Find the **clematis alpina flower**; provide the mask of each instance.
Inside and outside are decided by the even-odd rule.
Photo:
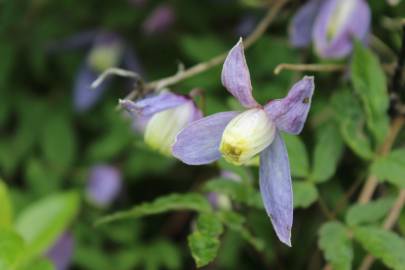
[[[76,111],[81,112],[85,111],[91,108],[100,98],[109,85],[108,80],[94,89],[91,89],[91,85],[103,71],[109,68],[118,66],[137,72],[141,71],[135,56],[126,46],[122,39],[117,34],[106,32],[102,32],[94,36],[92,42],[93,44],[84,62],[81,66],[76,77],[74,88],[73,104]]]
[[[352,50],[354,38],[365,42],[369,33],[371,18],[370,8],[365,0],[311,0],[302,6],[294,17],[290,26],[290,41],[293,46],[298,47],[306,47],[313,41],[317,54],[324,58],[342,58],[348,55]]]
[[[278,100],[274,100],[263,106],[257,103],[253,97],[249,71],[246,63],[242,41],[241,39],[230,51],[224,63],[221,77],[224,87],[247,109],[243,112],[232,111],[218,113],[196,121],[190,124],[179,133],[173,146],[173,155],[185,163],[192,165],[199,165],[214,162],[223,156],[226,160],[239,165],[248,163],[255,155],[260,155],[260,189],[265,208],[271,219],[274,228],[277,235],[282,242],[290,246],[290,240],[293,215],[292,188],[288,156],[280,131],[296,134],[300,133],[306,120],[309,109],[314,88],[313,77],[306,76],[293,86],[286,97]]]
[[[108,165],[100,164],[92,167],[89,174],[86,191],[87,198],[94,204],[100,207],[105,207],[112,203],[116,199],[120,192],[122,188],[122,180],[121,173],[116,167]]]
[[[128,100],[120,100],[120,103],[123,108],[133,115],[134,119],[138,122],[143,122],[144,130],[144,140],[150,147],[165,155],[171,156],[171,147],[178,132],[188,124],[202,117],[202,113],[197,107],[194,102],[190,97],[179,95],[166,91],[135,102]]]
[[[72,260],[74,247],[74,239],[71,233],[65,231],[47,252],[46,257],[50,259],[53,263],[55,268],[55,270],[67,270]]]

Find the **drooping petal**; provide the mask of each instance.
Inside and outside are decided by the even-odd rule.
[[[321,57],[328,58],[341,58],[346,56],[351,52],[353,45],[353,39],[356,38],[365,42],[370,28],[371,16],[370,9],[367,3],[363,0],[327,0],[322,6],[314,25],[313,38],[316,51]]]
[[[232,112],[223,112],[212,115],[193,122],[187,126],[178,134],[172,147],[172,154],[177,158],[183,162],[190,165],[198,165],[210,163],[220,158],[221,154],[219,151],[219,147],[223,132],[226,126],[239,112],[230,111]]]
[[[91,88],[91,84],[98,78],[98,74],[91,70],[87,63],[84,63],[79,70],[75,80],[73,94],[73,105],[76,112],[82,112],[86,111],[92,107],[98,101],[109,84],[108,78],[105,82],[94,89]]]
[[[293,219],[293,199],[292,186],[288,156],[288,154],[283,140],[278,132],[277,133],[273,142],[273,143],[260,154],[260,168],[259,172],[260,184],[260,190],[266,211],[270,218],[276,233],[280,241],[289,246],[291,246],[291,231]]]
[[[299,134],[303,127],[307,117],[310,108],[312,95],[314,90],[314,78],[311,76],[304,76],[304,78],[293,85],[286,97],[282,99],[272,101],[265,106],[265,109],[268,115],[276,124],[279,129],[292,134]]]
[[[179,95],[169,92],[162,92],[162,93],[145,98],[135,102],[128,100],[120,100],[120,105],[126,110],[131,113],[135,113],[139,115],[146,116],[150,116],[158,112],[179,106],[190,101],[190,99],[184,96]]]
[[[252,89],[249,72],[246,61],[243,48],[242,39],[240,39],[236,45],[231,49],[223,65],[221,77],[222,83],[227,90],[234,96],[237,98],[242,105],[248,108],[254,107],[258,105],[252,95]]]
[[[319,11],[321,4],[321,0],[310,0],[299,9],[293,18],[289,27],[289,37],[291,45],[298,48],[305,47],[311,43],[312,39],[312,32],[314,23]]]

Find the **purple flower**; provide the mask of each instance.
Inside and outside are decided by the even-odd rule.
[[[47,251],[46,256],[47,257],[52,261],[55,267],[55,270],[67,270],[71,262],[72,257],[73,255],[74,245],[74,241],[73,236],[68,232],[63,233],[51,248]]]
[[[186,96],[179,95],[166,91],[159,94],[150,96],[135,102],[128,100],[120,100],[120,105],[131,114],[139,127],[144,129],[144,140],[150,147],[166,155],[171,156],[171,147],[178,132],[188,124],[202,117],[202,113],[197,107],[192,99]]]
[[[251,159],[260,153],[260,188],[265,208],[271,220],[277,235],[282,242],[290,246],[290,239],[293,216],[292,187],[288,156],[285,145],[279,131],[283,131],[294,134],[300,133],[306,120],[309,109],[314,88],[313,77],[305,77],[293,86],[286,97],[282,99],[271,101],[263,107],[257,103],[253,97],[249,71],[246,62],[241,39],[230,51],[224,63],[222,73],[222,82],[226,89],[247,109],[243,112],[232,111],[218,113],[196,121],[190,124],[179,133],[173,146],[173,155],[185,163],[192,165],[206,164],[216,161],[222,156],[229,162],[239,165],[248,163]]]
[[[88,180],[86,191],[87,197],[91,202],[100,207],[105,207],[112,203],[116,199],[120,192],[122,187],[122,180],[120,171],[116,167],[102,164],[103,165],[96,165],[91,168]]]
[[[353,39],[355,38],[365,42],[370,29],[371,17],[370,8],[365,0],[310,0],[300,8],[294,17],[290,26],[290,42],[295,47],[307,47],[312,40],[316,51],[322,58],[342,58],[351,53],[353,45]]]
[[[173,24],[175,20],[175,13],[171,5],[163,4],[155,8],[149,16],[147,17],[142,26],[143,32],[149,35],[160,33],[163,33],[169,30]]]
[[[76,111],[81,112],[89,110],[99,100],[109,84],[109,80],[99,86],[95,89],[91,89],[91,85],[103,71],[109,68],[119,66],[134,71],[139,72],[140,68],[135,56],[126,46],[121,38],[117,34],[106,32],[100,32],[92,38],[92,47],[89,51],[85,60],[78,71],[74,85],[74,107]]]

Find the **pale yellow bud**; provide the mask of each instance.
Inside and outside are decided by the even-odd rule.
[[[246,111],[240,114],[230,121],[224,131],[220,145],[220,151],[226,160],[234,164],[239,165],[247,163],[256,155],[270,145],[274,138],[275,134],[276,126],[263,109],[258,109],[254,108]]]
[[[353,0],[341,0],[336,2],[336,6],[330,20],[328,24],[327,32],[327,36],[329,40],[333,39],[333,37],[335,37],[348,21],[349,16],[350,16],[357,4],[357,1]]]
[[[119,42],[113,44],[97,46],[92,49],[89,54],[87,60],[92,69],[98,72],[102,72],[109,68],[115,67],[119,65],[119,61],[121,60],[122,46]]]

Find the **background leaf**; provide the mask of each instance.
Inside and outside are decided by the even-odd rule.
[[[405,148],[401,148],[393,151],[386,156],[377,158],[373,163],[371,167],[371,173],[375,174],[378,178],[382,181],[386,180],[400,188],[405,188]]]
[[[358,225],[360,224],[371,223],[376,222],[380,220],[387,214],[389,210],[392,206],[395,200],[395,197],[387,197],[389,198],[384,198],[373,201],[366,204],[356,204],[350,207],[346,215],[346,223],[350,226]]]
[[[13,220],[13,212],[12,205],[10,200],[9,193],[7,186],[4,181],[3,182],[0,178],[0,228],[10,228]]]
[[[285,133],[281,135],[285,141],[289,158],[291,170],[291,175],[294,177],[307,177],[309,173],[309,164],[307,151],[304,144],[299,136],[290,135]]]
[[[305,181],[294,181],[293,184],[293,200],[294,208],[300,208],[298,207],[306,208],[308,207],[318,199],[318,191],[316,187],[313,183]]]

